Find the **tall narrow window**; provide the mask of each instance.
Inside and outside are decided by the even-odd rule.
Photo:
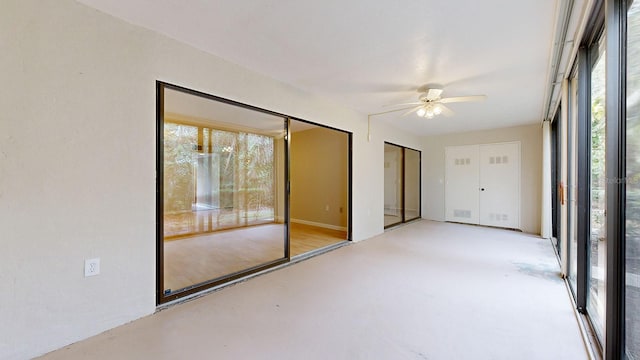
[[[597,334],[603,341],[604,325],[605,275],[606,245],[607,241],[606,234],[606,191],[605,139],[606,131],[605,100],[605,70],[604,37],[599,42],[591,51],[592,64],[590,82],[591,89],[590,96],[591,145],[590,154],[590,195],[591,199],[590,206],[589,274],[589,289],[587,299],[587,309]]]
[[[627,96],[626,103],[627,107],[626,142],[626,172],[626,272],[625,303],[626,315],[625,323],[626,331],[626,353],[628,359],[640,359],[640,1],[634,1],[627,12]]]

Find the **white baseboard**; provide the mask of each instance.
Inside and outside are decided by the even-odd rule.
[[[335,230],[343,231],[347,231],[347,229],[348,228],[339,226],[321,223],[304,220],[298,219],[293,219],[289,220],[293,223],[297,223],[301,224],[314,226],[324,228]]]

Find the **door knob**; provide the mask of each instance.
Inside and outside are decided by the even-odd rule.
[[[479,190],[484,191],[485,191],[485,188],[482,188]]]

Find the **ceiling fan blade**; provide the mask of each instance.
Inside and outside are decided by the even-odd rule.
[[[414,107],[413,106],[410,110],[405,113],[401,115],[402,117],[408,115],[413,112],[414,112],[423,107],[422,103],[421,105]]]
[[[387,107],[402,106],[411,105],[415,105],[424,104],[421,102],[411,102],[413,103],[409,103],[391,104],[383,105],[383,107]]]
[[[487,95],[474,95],[470,96],[465,96],[453,97],[443,98],[438,101],[441,103],[445,103],[464,102],[481,101],[485,99],[486,99]]]
[[[450,109],[444,105],[443,104],[439,104],[439,106],[441,110],[443,115],[449,117],[453,116],[455,113]]]
[[[429,88],[427,91],[426,95],[426,99],[429,100],[435,100],[439,98],[443,91],[443,89],[435,88]]]

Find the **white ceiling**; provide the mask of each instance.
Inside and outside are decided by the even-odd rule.
[[[485,102],[449,104],[456,116],[427,119],[411,115],[400,117],[403,112],[375,117],[374,121],[388,121],[403,129],[422,135],[485,129],[541,122],[553,39],[557,0],[460,0],[456,1],[426,0],[375,1],[371,0],[249,0],[79,0],[81,2],[127,21],[153,30],[306,91],[332,99],[365,114],[387,111],[387,104],[412,102],[418,98],[417,88],[434,82],[445,86],[443,96],[488,95]]]

